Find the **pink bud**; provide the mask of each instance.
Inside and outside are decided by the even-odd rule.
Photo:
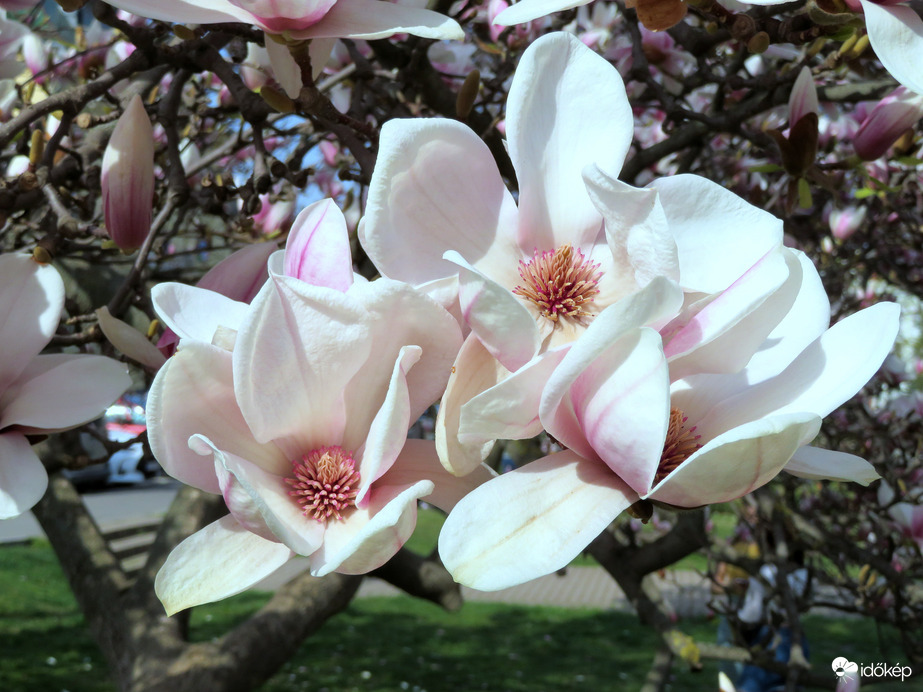
[[[818,100],[815,85],[809,67],[803,67],[797,78],[790,96],[789,107],[789,122],[792,127],[800,121],[808,113],[818,113]]]
[[[912,127],[923,115],[923,96],[914,93],[904,87],[898,87],[895,91],[884,98],[876,105],[861,125],[854,139],[854,146],[857,154],[864,160],[875,160],[882,156],[906,130]]]
[[[504,0],[489,0],[487,8],[487,17],[489,28],[489,33],[492,41],[496,42],[500,34],[508,27],[493,24],[494,19],[504,10],[509,7],[509,3]]]
[[[150,231],[154,182],[154,170],[153,166],[154,146],[153,129],[140,97],[135,95],[118,121],[106,149],[102,163],[101,186],[104,216],[108,233],[117,246],[124,251],[132,251],[141,246]]]
[[[862,207],[856,208],[852,206],[842,210],[835,210],[831,211],[829,219],[829,225],[833,236],[839,240],[846,240],[860,227],[866,215],[866,208]]]

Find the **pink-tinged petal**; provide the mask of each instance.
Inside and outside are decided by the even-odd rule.
[[[140,97],[136,93],[118,120],[104,153],[101,170],[100,185],[106,230],[115,244],[123,251],[134,251],[142,245],[150,231],[154,188],[154,138],[152,125]]]
[[[124,364],[104,356],[68,354],[49,354],[36,357],[2,396],[0,410],[0,430],[16,424],[21,430],[51,432],[70,429],[99,417],[132,383]]]
[[[832,480],[854,482],[867,486],[880,477],[872,464],[858,456],[846,453],[809,446],[804,446],[797,450],[792,458],[784,467],[785,471],[801,478],[821,480]]]
[[[917,94],[904,87],[899,87],[895,91],[885,97],[877,104],[862,123],[853,140],[854,147],[860,158],[871,161],[883,156],[892,145],[909,129],[923,117],[923,95]],[[835,224],[834,237],[845,239],[852,235],[864,218],[865,207],[861,207],[860,212],[850,217],[843,217],[843,222],[851,219],[852,223]],[[834,217],[831,213],[831,226]]]
[[[799,448],[814,438],[820,430],[820,417],[810,413],[792,413],[757,420],[733,429],[711,440],[657,485],[647,497],[654,500],[681,507],[693,507],[730,501],[749,493],[767,483],[781,471]]]
[[[331,37],[327,38],[316,38],[311,41],[308,47],[312,68],[312,75],[315,81],[320,77],[329,61],[333,50],[338,39],[337,37]]]
[[[416,346],[409,346],[401,349],[394,366],[388,390],[382,405],[368,429],[367,438],[359,451],[360,459],[358,466],[360,477],[359,491],[356,497],[356,504],[361,504],[372,483],[377,481],[391,466],[399,454],[407,438],[407,432],[411,422],[409,393],[406,379],[407,373],[419,360],[423,350]],[[345,440],[346,448],[351,448],[350,440]]]
[[[432,482],[425,480],[408,487],[377,484],[371,489],[367,505],[353,510],[345,520],[328,522],[323,544],[310,558],[311,573],[315,576],[323,576],[332,572],[351,574],[364,574],[381,566],[391,558],[409,538],[415,528],[417,511],[417,500],[430,494],[434,487]]]
[[[458,265],[459,301],[463,318],[491,354],[509,370],[514,371],[521,367],[538,352],[542,340],[535,318],[520,300],[508,289],[498,284],[469,264],[455,251],[447,251],[444,257]]]
[[[338,291],[314,286],[286,277],[274,277],[254,301],[252,312],[240,329],[233,355],[236,399],[254,437],[260,443],[275,441],[290,456],[322,446],[339,444],[347,421],[344,391],[348,383],[370,356],[371,344],[367,316],[358,303]]]
[[[300,66],[295,61],[287,44],[280,43],[267,36],[265,40],[265,47],[275,80],[287,95],[293,99],[299,98],[303,83]]]
[[[121,352],[130,358],[153,371],[158,370],[167,359],[154,344],[149,341],[145,335],[127,323],[112,316],[106,306],[96,310],[98,323],[106,338]]]
[[[603,464],[589,461],[569,450],[542,458],[481,485],[458,503],[444,524],[439,537],[439,553],[445,565],[459,583],[484,591],[493,591],[513,586],[552,572],[565,566],[583,550],[621,512],[637,500],[637,495]]]
[[[323,286],[344,292],[353,284],[353,271],[348,229],[342,212],[332,199],[325,199],[310,205],[299,213],[294,222],[287,241],[284,259],[284,274],[314,285]]]
[[[0,434],[0,520],[15,517],[32,508],[44,496],[48,483],[48,476],[42,463],[24,436],[18,433]]]
[[[195,286],[216,292],[233,300],[243,303],[250,303],[268,279],[267,262],[270,255],[278,249],[274,242],[263,242],[249,245],[233,253],[210,269]]]
[[[220,489],[211,459],[206,459],[188,448],[189,438],[199,433],[208,438],[218,447],[252,460],[257,460],[268,470],[281,474],[290,471],[290,460],[273,445],[261,445],[254,440],[234,397],[231,355],[226,351],[206,344],[191,342],[164,365],[154,379],[147,402],[148,437],[154,455],[169,475],[206,492],[219,493]]]
[[[539,403],[544,387],[569,349],[565,347],[538,356],[502,381],[474,397],[462,406],[457,439],[464,444],[482,444],[488,440],[505,439],[527,439],[539,434],[544,429],[539,417]]]
[[[407,487],[414,485],[422,480],[431,481],[435,486],[433,492],[424,498],[427,503],[435,506],[447,513],[451,511],[460,499],[477,487],[495,477],[496,473],[483,463],[462,478],[449,473],[440,463],[434,443],[428,440],[408,439],[395,462],[379,481],[382,486]]]
[[[471,329],[464,323],[458,297],[458,278],[456,274],[452,276],[433,280],[416,286],[417,290],[427,295],[445,308],[456,320],[462,330],[462,336],[466,338]]]
[[[627,294],[632,289],[646,285],[658,275],[678,281],[680,275],[676,244],[669,230],[657,190],[635,188],[624,183],[593,165],[584,170],[584,177],[590,197],[605,219],[608,244],[615,262],[613,269],[625,282],[625,277],[634,277],[623,292]]]
[[[790,126],[794,126],[806,115],[810,113],[817,114],[819,109],[816,89],[810,68],[805,65],[800,72],[791,92],[789,103],[789,120]]]
[[[587,4],[590,0],[541,0],[521,0],[498,14],[492,24],[503,26],[511,26],[535,20],[556,12],[562,11]]]
[[[655,180],[650,186],[660,192],[659,198],[676,243],[680,270],[680,283],[685,290],[707,293],[716,293],[725,289],[772,249],[780,245],[782,240],[783,224],[778,218],[750,204],[722,186],[696,175],[681,174]]]
[[[515,244],[517,213],[515,202],[505,186],[489,149],[470,128],[450,120],[422,119],[389,120],[382,128],[378,158],[370,186],[365,216],[359,227],[359,238],[365,251],[383,275],[415,284],[455,275],[458,268],[442,258],[446,250],[454,250],[498,281],[515,285],[521,254]]]
[[[27,254],[0,254],[0,343],[3,347],[3,356],[0,360],[0,394],[14,380],[51,339],[57,327],[64,301],[64,284],[58,272],[51,265],[40,265]]]
[[[509,91],[506,122],[510,157],[516,170],[520,192],[518,238],[523,251],[552,250],[567,242],[579,247],[595,238],[603,220],[587,194],[581,171],[593,162],[614,177],[621,168],[633,136],[633,117],[621,78],[608,62],[571,35],[562,32],[544,36],[533,43],[523,54]]]
[[[437,452],[441,462],[450,473],[463,476],[478,468],[488,455],[494,443],[493,439],[470,443],[460,443],[458,435],[461,407],[475,396],[500,382],[510,374],[486,349],[477,337],[473,334],[467,338],[458,354],[439,407],[435,427],[435,439]]]
[[[239,456],[219,450],[208,439],[201,436],[194,436],[190,441],[190,447],[199,454],[213,456],[216,469],[222,465],[228,475],[215,473],[221,482],[223,496],[228,503],[228,507],[242,525],[267,539],[271,536],[288,546],[294,552],[301,555],[311,555],[325,539],[324,523],[303,514],[302,508],[291,494],[283,476],[267,472],[255,464]]]
[[[539,407],[540,417],[547,431],[571,449],[577,449],[588,458],[596,457],[581,425],[570,391],[572,386],[597,359],[627,334],[644,325],[668,319],[681,307],[683,299],[682,291],[671,281],[660,276],[639,292],[627,297],[600,313],[587,330],[572,347],[545,387]],[[626,358],[629,354],[627,343],[618,349]]]
[[[885,6],[866,0],[860,0],[865,17],[867,31],[872,47],[882,64],[899,83],[917,93],[923,95],[923,73],[920,69],[920,57],[923,53],[923,21],[913,8],[905,6]]]
[[[250,307],[245,303],[230,299],[214,291],[178,283],[166,283],[155,285],[151,291],[152,303],[159,317],[180,339],[207,343],[211,343],[220,327],[238,330]]]
[[[689,318],[682,316],[662,330],[665,354],[670,362],[670,377],[674,380],[698,373],[735,372],[742,370],[769,334],[791,308],[801,283],[801,265],[793,256],[776,250],[770,252],[728,288]]]
[[[410,406],[410,421],[417,420],[443,393],[455,358],[462,344],[458,323],[441,305],[408,285],[387,279],[379,280],[355,284],[348,294],[367,311],[371,334],[370,356],[348,386],[346,396],[348,415],[345,439],[365,439],[370,424],[385,397],[390,381],[390,371],[401,349],[408,344],[422,348],[422,357],[406,375]]]
[[[142,17],[177,23],[204,24],[222,22],[234,22],[255,23],[253,15],[228,0],[159,0],[155,3],[145,0],[114,0],[110,5]]]
[[[292,37],[297,39],[318,38],[346,38],[370,40],[390,37],[396,34],[405,33],[424,38],[452,40],[464,39],[464,32],[454,20],[444,15],[429,10],[377,0],[338,0],[320,21],[307,29],[291,31]]]
[[[230,516],[225,516],[184,540],[171,552],[155,579],[155,591],[169,616],[191,607],[220,600],[244,591],[272,573],[293,556],[293,552],[283,544],[265,540],[243,528]]]
[[[875,373],[890,351],[898,332],[900,307],[894,303],[880,303],[848,317],[836,324],[803,351],[783,372],[755,386],[745,388],[741,393],[718,404],[705,418],[697,423],[702,434],[709,437],[763,416],[807,411],[823,418],[859,391]]]

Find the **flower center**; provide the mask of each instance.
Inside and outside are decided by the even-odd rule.
[[[316,449],[293,461],[293,477],[284,479],[291,488],[288,493],[297,500],[305,516],[310,516],[325,524],[333,515],[338,521],[343,519],[342,513],[354,505],[354,500],[357,494],[360,475],[355,469],[355,461],[350,454],[338,446],[331,446]]]
[[[520,260],[519,273],[524,283],[513,289],[513,293],[533,303],[545,317],[555,323],[562,316],[577,319],[593,315],[585,310],[599,292],[598,283],[603,273],[596,271],[600,265],[587,259],[580,250],[576,250],[568,243],[553,251],[535,252],[533,258],[527,262]]]
[[[665,478],[689,457],[702,446],[698,441],[702,436],[695,434],[696,426],[686,427],[688,419],[680,409],[671,408],[669,426],[660,462],[654,480],[655,485]]]

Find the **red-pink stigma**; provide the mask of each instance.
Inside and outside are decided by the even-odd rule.
[[[543,316],[556,323],[561,317],[579,319],[593,315],[585,309],[590,306],[595,295],[599,293],[598,283],[603,273],[597,271],[600,265],[587,259],[580,250],[576,250],[568,243],[553,251],[535,252],[533,258],[527,262],[521,259],[518,270],[524,283],[513,289],[513,293],[533,303]]]
[[[338,446],[329,446],[316,449],[293,461],[293,478],[286,478],[285,482],[291,487],[290,493],[302,508],[303,514],[325,523],[332,517],[342,521],[344,512],[353,507],[358,490],[360,475],[355,469],[355,461],[350,454]]]

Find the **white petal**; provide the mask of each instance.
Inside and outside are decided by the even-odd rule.
[[[431,493],[434,485],[429,481],[421,481],[410,487],[375,485],[369,495],[368,505],[356,509],[342,521],[328,521],[324,542],[320,549],[310,556],[311,573],[315,576],[323,576],[331,572],[351,574],[363,574],[379,567],[392,557],[409,538],[415,528],[417,511],[417,500]]]
[[[602,221],[586,190],[581,171],[593,162],[615,177],[621,167],[633,136],[633,116],[620,75],[610,64],[569,33],[554,33],[536,40],[523,54],[509,91],[506,121],[510,156],[516,170],[520,191],[519,244],[526,250],[552,250],[567,242],[579,247],[596,236]]]
[[[917,93],[923,95],[923,73],[920,69],[920,62],[923,55],[923,21],[913,8],[905,6],[883,6],[867,0],[860,0],[865,15],[866,27],[871,45],[882,64],[898,82]]]
[[[738,427],[712,440],[691,456],[655,487],[648,497],[655,500],[682,507],[692,507],[729,501],[749,493],[767,483],[779,473],[797,450],[816,436],[820,428],[820,418],[810,413],[795,413],[758,420]]]
[[[346,38],[370,40],[389,37],[401,33],[407,33],[424,38],[462,40],[465,33],[455,21],[446,16],[429,10],[377,0],[338,0],[320,21],[307,29],[290,32],[293,38]]]
[[[510,587],[552,572],[565,566],[575,557],[622,511],[636,500],[637,496],[603,464],[583,459],[571,451],[564,451],[538,460],[496,478],[478,487],[459,502],[446,521],[439,536],[439,553],[445,565],[459,583],[484,591],[492,591]]]
[[[135,361],[154,371],[160,368],[167,359],[154,344],[150,342],[144,334],[125,322],[112,316],[106,306],[95,311],[99,325],[108,340],[120,351]]]
[[[846,453],[809,446],[805,446],[797,450],[792,458],[784,468],[784,470],[798,477],[809,479],[855,482],[865,486],[881,477],[870,463],[858,456]]]
[[[503,26],[510,26],[532,21],[553,13],[581,6],[587,4],[590,0],[541,0],[521,0],[499,13],[494,19],[493,24]]]
[[[145,0],[115,0],[109,4],[138,16],[170,22],[201,24],[224,22],[237,22],[254,23],[253,15],[227,0],[159,0],[155,3]]]
[[[283,544],[265,540],[241,527],[231,516],[225,516],[184,540],[171,552],[155,579],[155,591],[169,615],[194,606],[223,599],[245,590],[273,572],[292,557],[293,553]]]
[[[656,180],[650,185],[661,193],[659,198],[676,242],[680,269],[680,283],[685,290],[706,293],[716,293],[725,289],[773,248],[781,244],[783,223],[778,218],[750,204],[725,188],[702,177],[689,174],[681,174]]]
[[[409,487],[423,480],[431,481],[435,486],[432,492],[424,497],[425,501],[447,513],[451,511],[460,499],[474,489],[497,475],[492,469],[482,464],[463,477],[456,476],[448,472],[440,462],[433,442],[429,440],[408,439],[397,459],[388,471],[380,480],[381,486],[396,486]]]
[[[151,297],[154,308],[164,323],[182,339],[211,343],[219,327],[237,330],[249,311],[249,306],[245,303],[230,299],[212,290],[176,283],[165,283],[154,286],[151,291]]]
[[[15,425],[25,429],[51,432],[69,429],[99,417],[132,383],[125,365],[109,358],[93,355],[49,354],[35,357],[17,381],[3,396],[4,405],[0,417],[0,429]]]
[[[442,258],[446,250],[455,250],[463,257],[501,283],[515,282],[521,253],[516,245],[517,210],[512,197],[505,186],[489,149],[468,127],[454,121],[429,119],[389,120],[382,128],[378,157],[370,186],[365,218],[359,227],[359,238],[365,251],[383,275],[415,284],[455,275],[458,268]]]
[[[1,254],[0,259],[0,342],[3,348],[3,356],[0,360],[0,394],[18,376],[35,355],[41,351],[55,333],[64,301],[64,284],[58,272],[50,265],[40,265],[27,254]]]
[[[32,508],[44,496],[48,483],[48,476],[42,463],[24,436],[18,433],[0,434],[0,520],[15,517]]]
[[[477,337],[472,334],[465,341],[456,359],[438,411],[435,427],[435,441],[440,460],[447,470],[456,475],[462,476],[478,468],[490,452],[494,440],[462,444],[458,439],[458,432],[461,407],[475,396],[503,380],[509,373],[486,349]]]
[[[353,272],[348,228],[342,212],[332,199],[325,199],[308,206],[300,212],[294,221],[287,241],[284,258],[285,274],[314,285],[324,286],[345,292],[353,283]]]
[[[289,97],[293,99],[299,98],[303,83],[300,66],[295,61],[287,45],[276,41],[266,36],[265,41],[265,47],[275,80]]]
[[[538,351],[540,344],[540,334],[532,313],[509,290],[493,281],[468,263],[455,251],[447,251],[445,257],[459,266],[459,301],[463,318],[491,354],[509,370],[514,371],[530,360]]]

